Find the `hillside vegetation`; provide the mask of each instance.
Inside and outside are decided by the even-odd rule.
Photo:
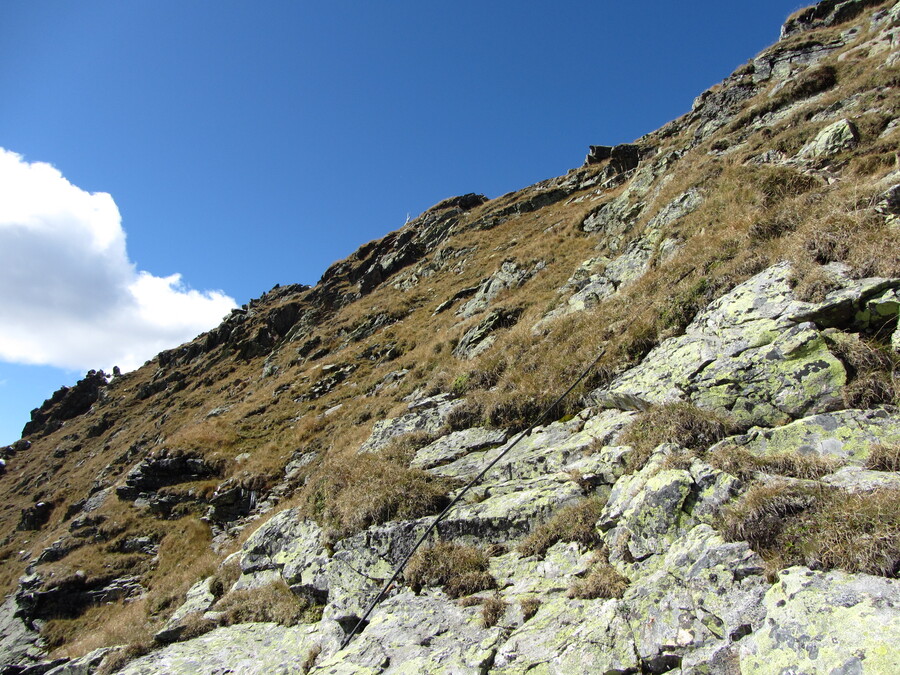
[[[557,673],[726,673],[899,671],[900,575],[900,159],[900,2],[825,0],[788,18],[781,40],[696,99],[692,111],[626,146],[592,146],[583,167],[495,199],[473,194],[450,198],[330,267],[316,286],[278,286],[227,317],[220,326],[122,376],[93,373],[35,409],[22,440],[2,450],[6,469],[0,477],[0,662],[10,674],[35,666],[52,673],[350,672]],[[573,392],[452,510],[348,647],[339,645],[430,521],[479,470],[531,423],[597,359]]]

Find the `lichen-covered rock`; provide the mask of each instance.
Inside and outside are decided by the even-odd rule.
[[[437,434],[443,427],[448,415],[455,406],[459,405],[459,401],[451,400],[448,394],[441,394],[436,396],[412,401],[409,405],[410,412],[399,417],[382,420],[375,423],[371,435],[360,448],[358,452],[373,452],[384,448],[393,440],[410,433],[421,432],[428,434]]]
[[[550,547],[542,556],[523,557],[518,551],[512,551],[490,559],[490,571],[505,598],[510,600],[536,596],[557,595],[565,593],[576,578],[585,574],[591,566],[593,552],[585,551],[583,546],[570,542],[559,542]]]
[[[624,373],[609,386],[594,393],[598,398],[618,394],[629,394],[651,402],[689,399],[702,406],[728,409],[739,421],[765,425],[782,424],[798,417],[831,410],[839,406],[841,389],[847,380],[844,366],[830,351],[818,328],[822,326],[851,325],[869,300],[898,284],[900,280],[875,279],[854,281],[842,277],[842,287],[829,294],[824,302],[813,304],[799,301],[793,296],[790,267],[783,263],[767,269],[712,303],[691,322],[684,335],[667,339],[655,348],[640,364]]]
[[[815,139],[801,149],[797,156],[804,158],[822,158],[831,156],[855,146],[859,141],[859,133],[852,121],[845,119],[841,119],[826,127],[819,132]]]
[[[556,598],[541,605],[534,617],[512,632],[497,653],[491,673],[506,675],[520,674],[567,675],[578,673],[618,673],[641,672],[641,661],[636,651],[632,629],[622,611],[618,600],[571,600]]]
[[[348,647],[317,663],[309,675],[348,675],[362,673],[390,673],[414,675],[446,673],[480,675],[489,669],[502,634],[499,628],[483,628],[477,607],[463,608],[453,603],[440,591],[417,596],[408,591],[384,601],[373,614],[363,633],[356,636]]]
[[[876,490],[887,489],[900,490],[900,473],[868,470],[852,465],[846,466],[831,474],[822,477],[820,481],[851,493],[866,493]]]
[[[871,446],[877,443],[900,443],[900,415],[884,409],[856,410],[851,409],[810,416],[780,427],[768,428],[753,427],[745,434],[724,439],[712,449],[726,445],[735,445],[758,455],[774,455],[792,452],[803,454],[812,453],[860,462],[868,457]]]
[[[778,580],[765,595],[763,603],[766,614],[764,624],[741,643],[740,668],[745,675],[769,673],[852,673],[877,675],[900,672],[900,587],[897,581],[861,574],[848,574],[839,571],[815,572],[803,567],[793,567],[781,572]]]
[[[243,575],[238,581],[238,589],[253,586],[252,578],[263,574],[266,582],[274,580],[266,572],[277,572],[291,587],[293,591],[314,601],[320,601],[326,597],[328,588],[325,571],[329,556],[325,549],[321,529],[315,522],[301,518],[297,509],[288,509],[276,515],[256,531],[243,545],[240,563]]]
[[[43,659],[46,655],[46,644],[35,626],[28,621],[18,602],[17,596],[13,593],[0,606],[0,656],[0,666],[22,666],[31,665]]]
[[[106,657],[111,654],[117,651],[117,647],[101,648],[92,651],[79,658],[71,660],[50,669],[46,671],[44,675],[92,675],[97,672]]]
[[[476,427],[453,432],[418,450],[410,465],[415,468],[429,469],[447,464],[471,452],[480,451],[501,445],[507,440],[507,433],[503,430],[496,430]]]
[[[692,518],[682,509],[693,485],[693,480],[688,472],[676,469],[649,472],[643,471],[638,474],[621,478],[614,486],[608,502],[601,515],[600,523],[616,523],[606,536],[611,549],[611,558],[623,555],[622,547],[614,544],[620,542],[626,547],[631,558],[638,561],[667,550],[680,528],[693,523]]]
[[[216,600],[216,596],[213,590],[214,577],[208,577],[195,584],[187,591],[184,602],[172,615],[161,630],[156,633],[154,638],[157,642],[164,643],[176,641],[183,634],[183,620],[191,614],[206,612]]]
[[[457,314],[465,318],[485,310],[500,293],[506,290],[520,286],[545,266],[543,262],[539,262],[529,267],[522,266],[513,261],[505,261],[495,273],[483,282],[472,298],[458,310]]]
[[[435,467],[429,470],[438,475],[464,480],[469,480],[479,473],[482,468],[506,450],[512,443],[517,442],[515,447],[485,476],[486,485],[494,481],[507,481],[518,478],[527,479],[575,469],[584,469],[583,460],[591,451],[613,443],[619,434],[634,416],[635,412],[615,410],[605,410],[600,412],[587,411],[567,422],[555,422],[543,427],[538,427],[519,441],[518,434],[502,446],[482,451],[474,451],[460,457],[448,464]],[[604,472],[608,477],[607,483],[612,484],[622,472],[621,452],[613,450],[605,452],[601,451],[590,463],[597,465],[590,469]]]
[[[632,629],[637,652],[653,672],[662,672],[663,667],[697,665],[720,658],[732,648],[732,643],[745,635],[762,620],[761,599],[767,585],[762,576],[763,562],[744,542],[727,543],[708,525],[701,524],[675,539],[653,567],[634,577],[621,602]]]
[[[244,675],[284,675],[305,673],[304,661],[313,649],[322,648],[327,652],[333,650],[340,636],[339,627],[324,623],[286,627],[271,623],[248,623],[219,628],[189,641],[176,643],[132,661],[119,671],[123,675],[220,675],[224,673],[240,673]]]
[[[453,351],[453,357],[464,359],[470,359],[480,354],[490,347],[496,339],[496,331],[506,328],[510,328],[516,324],[521,313],[521,308],[506,309],[498,308],[488,313],[483,319],[464,333]]]

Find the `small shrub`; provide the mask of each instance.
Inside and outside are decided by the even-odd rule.
[[[295,595],[284,581],[277,581],[255,589],[244,589],[227,593],[214,605],[214,609],[224,613],[222,620],[225,625],[252,622],[273,622],[285,626],[292,626],[302,621],[308,616],[311,605],[308,601]]]
[[[540,607],[541,601],[535,597],[528,597],[520,600],[520,606],[522,613],[523,621],[527,621],[535,615]]]
[[[488,571],[489,566],[487,557],[480,549],[451,542],[439,542],[433,546],[419,550],[408,563],[404,576],[407,584],[417,593],[424,587],[441,586],[450,597],[456,598],[496,587],[496,582]]]
[[[639,414],[623,433],[620,442],[633,448],[626,461],[626,470],[633,473],[643,467],[653,450],[662,443],[673,443],[689,449],[703,450],[737,430],[735,423],[725,415],[712,411],[701,409],[691,403],[677,402],[653,406],[646,411]]]
[[[554,513],[547,521],[539,525],[519,544],[518,549],[523,556],[543,555],[550,547],[559,542],[577,542],[585,546],[594,546],[602,543],[602,539],[595,526],[606,501],[596,496],[562,508]]]
[[[879,471],[900,472],[900,443],[890,444],[879,444],[875,445],[870,449],[870,453],[865,463],[866,468]]]
[[[489,628],[495,626],[503,616],[506,610],[506,604],[499,595],[494,595],[484,600],[482,605],[481,614],[481,620],[483,628]]]
[[[801,454],[792,452],[767,456],[756,455],[742,448],[730,445],[719,449],[708,458],[709,463],[716,468],[746,481],[752,479],[757,472],[762,472],[803,479],[815,479],[834,472],[844,464],[839,459],[813,454]]]

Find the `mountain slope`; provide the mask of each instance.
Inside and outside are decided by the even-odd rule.
[[[826,0],[789,18],[778,42],[697,99],[691,112],[629,145],[592,147],[582,168],[495,199],[472,194],[451,198],[329,268],[316,286],[278,286],[228,317],[219,327],[123,376],[94,373],[34,411],[23,440],[6,449],[0,516],[5,603],[0,611],[0,651],[10,673],[57,666],[56,673],[110,670],[143,653],[122,672],[438,672],[780,672],[783,664],[807,672],[892,672],[898,665],[888,646],[900,635],[900,596],[892,580],[900,570],[900,396],[897,316],[900,305],[900,174],[897,170],[900,3]],[[339,644],[435,514],[597,358],[590,375],[455,508],[346,650]]]

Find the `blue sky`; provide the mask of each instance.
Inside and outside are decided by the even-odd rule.
[[[229,307],[258,296],[277,283],[315,283],[328,265],[448,196],[475,191],[493,197],[580,166],[588,145],[628,142],[689,110],[693,98],[777,39],[780,23],[801,4],[791,0],[663,2],[424,2],[176,1],[6,0],[0,4],[0,144],[7,172],[0,187],[0,445],[17,439],[30,410],[63,384],[71,384],[89,368],[138,363],[211,327]]]

